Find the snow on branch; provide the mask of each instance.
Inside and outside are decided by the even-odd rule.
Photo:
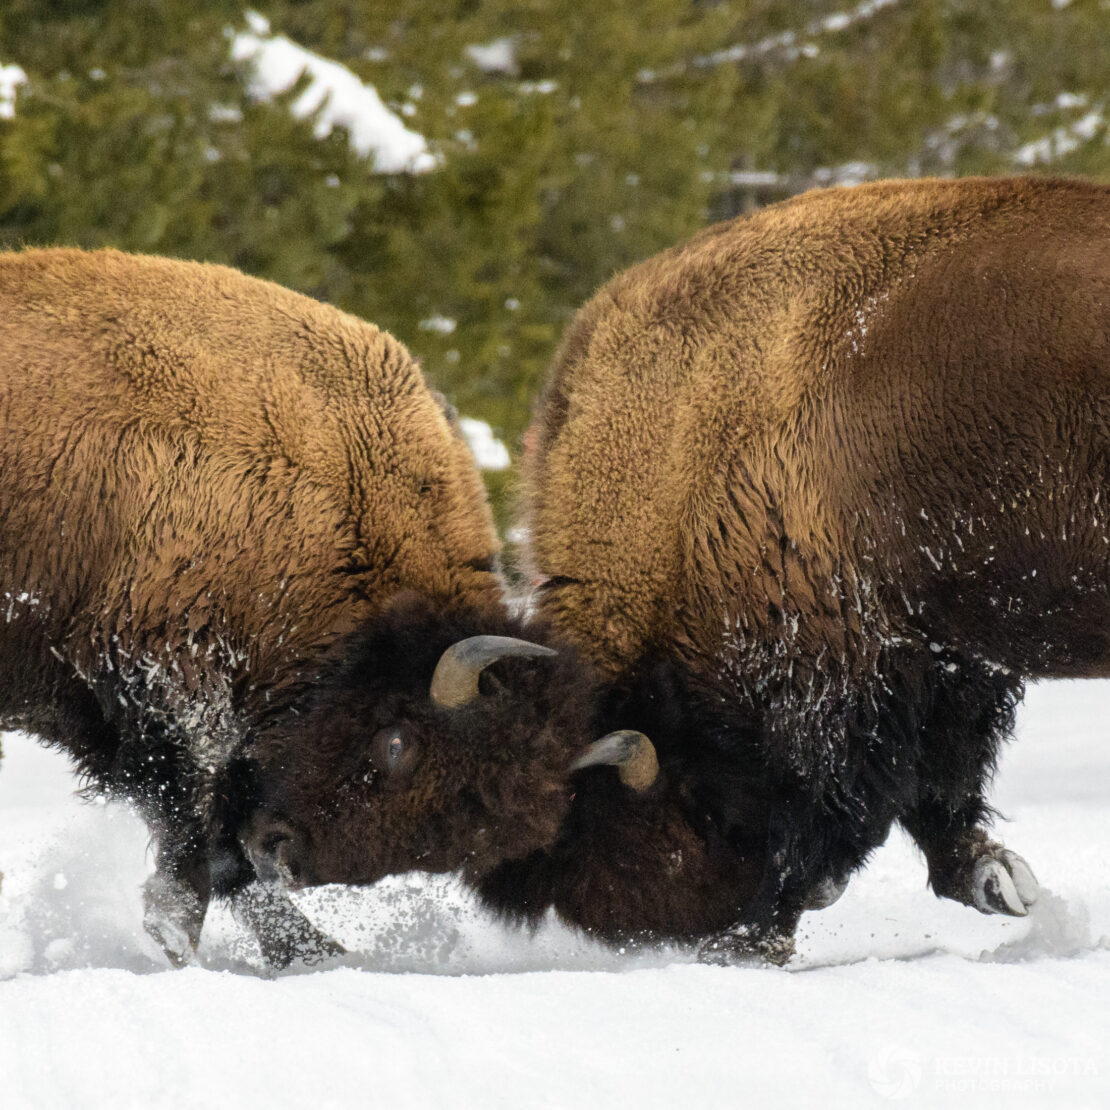
[[[269,22],[257,12],[248,12],[246,17],[250,30],[231,34],[231,54],[234,61],[251,64],[250,94],[261,101],[290,90],[304,73],[310,81],[305,89],[293,102],[290,109],[298,119],[316,114],[315,133],[320,139],[328,135],[336,125],[347,128],[352,148],[362,157],[372,156],[376,170],[385,173],[420,173],[434,168],[437,163],[423,136],[406,128],[402,120],[385,106],[376,90],[342,65],[303,48],[285,36],[272,34]]]
[[[7,65],[0,65],[0,119],[12,119],[15,114],[15,99],[18,87],[26,82],[26,74],[22,68],[14,63]]]
[[[844,186],[852,186],[876,179],[880,176],[879,168],[871,163],[857,161],[830,167],[818,167],[807,173],[781,173],[776,171],[750,170],[730,171],[717,176],[722,185],[738,189],[765,190],[785,197],[811,189]]]
[[[480,469],[487,470],[503,470],[509,468],[511,461],[509,453],[503,442],[496,438],[489,424],[483,421],[468,417],[460,417],[459,422],[463,434]]]
[[[781,50],[791,61],[801,55],[810,55],[817,52],[816,44],[803,41],[825,34],[838,33],[856,24],[870,19],[881,10],[896,5],[901,0],[862,0],[853,9],[829,14],[810,21],[801,32],[789,31],[768,37],[753,44],[738,44],[696,59],[695,64],[703,67],[739,61],[752,57],[757,57]]]
[[[486,73],[516,76],[519,71],[516,55],[516,41],[510,37],[503,37],[484,44],[473,44],[465,47],[465,54],[480,70]]]
[[[1103,105],[1095,105],[1079,119],[1068,125],[1055,128],[1050,134],[1025,144],[1014,153],[1013,160],[1016,164],[1025,167],[1049,164],[1074,151],[1106,130],[1107,122]],[[1076,107],[1083,103],[1083,98],[1066,99],[1070,94],[1062,94],[1056,103],[1061,107]]]
[[[693,65],[703,68],[761,57],[778,52],[791,62],[801,56],[813,57],[819,52],[819,48],[813,40],[823,35],[838,33],[870,19],[884,9],[898,5],[902,0],[862,0],[854,8],[815,18],[799,31],[787,31],[767,37],[754,43],[738,44],[694,58]],[[680,71],[682,67],[678,66],[662,72],[645,70],[640,73],[641,81],[648,83],[660,77]]]

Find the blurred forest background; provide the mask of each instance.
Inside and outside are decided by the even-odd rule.
[[[0,236],[3,246],[60,243],[119,248],[225,262],[333,303],[389,329],[412,349],[436,383],[465,414],[487,420],[515,454],[547,362],[570,315],[614,272],[681,239],[703,225],[810,188],[890,176],[1030,172],[1110,176],[1110,4],[1105,0],[607,0],[261,0],[255,5],[201,0],[0,0]],[[404,164],[324,118],[295,110],[312,77],[270,96],[257,79],[264,44],[287,41],[341,65],[374,90],[421,150]],[[503,502],[504,472],[489,476],[496,502]]]

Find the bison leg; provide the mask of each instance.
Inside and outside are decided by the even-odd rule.
[[[830,876],[816,883],[795,890],[782,874],[766,884],[743,920],[702,942],[698,951],[699,962],[723,965],[755,962],[783,966],[794,955],[794,935],[800,916],[804,911],[823,909],[837,901],[848,887],[848,876]]]
[[[763,878],[755,896],[733,925],[702,942],[698,951],[699,962],[724,965],[754,963],[784,966],[794,954],[794,934],[801,915],[805,910],[820,908],[837,900],[847,886],[847,871],[839,866],[830,866],[825,854],[813,856],[809,850],[818,838],[810,835],[804,814],[817,812],[800,797],[791,797],[790,803],[772,815],[769,825],[766,861]]]
[[[985,829],[991,813],[985,795],[1001,743],[1010,731],[1021,688],[1013,677],[975,663],[945,656],[937,662],[947,676],[935,685],[930,710],[925,722],[918,766],[918,795],[915,803],[900,819],[925,854],[929,872],[929,882],[937,896],[949,898],[986,912],[1024,917],[1037,897],[1037,882],[1028,864],[1019,856],[991,839]]]
[[[264,958],[269,966],[278,969],[287,967],[296,960],[312,966],[345,953],[345,949],[314,926],[292,902],[287,892],[279,883],[257,880],[231,894],[231,908],[236,919],[258,939]]]
[[[189,962],[198,944],[210,896],[209,868],[206,856],[165,841],[159,847],[156,871],[144,884],[144,928],[159,944],[172,964],[179,967]]]
[[[144,927],[160,945],[172,964],[179,968],[190,961],[198,945],[211,894],[210,865],[206,854],[177,855],[164,844],[160,846],[156,870],[144,886]],[[312,965],[345,953],[344,949],[320,931],[299,911],[280,884],[254,881],[231,893],[231,908],[236,920],[257,938],[266,963],[273,968],[284,968],[297,960]]]
[[[714,963],[756,956],[767,962],[782,963],[791,958],[795,928],[802,912],[831,905],[845,891],[850,876],[887,837],[893,821],[914,805],[918,790],[912,767],[920,749],[921,692],[911,667],[900,656],[889,659],[865,682],[825,699],[828,707],[819,713],[807,688],[782,687],[767,717],[768,734],[763,746],[768,771],[761,791],[770,803],[762,882],[753,899],[742,908],[736,924],[703,944],[699,956]],[[815,664],[803,674],[821,674]]]

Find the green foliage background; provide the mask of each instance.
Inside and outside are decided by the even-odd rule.
[[[425,174],[382,174],[353,154],[341,130],[320,141],[287,110],[296,90],[272,102],[251,100],[248,72],[230,61],[229,33],[247,28],[242,4],[213,0],[0,0],[0,63],[18,63],[28,74],[11,119],[0,119],[0,245],[63,243],[120,248],[225,262],[332,302],[390,329],[420,357],[433,379],[465,413],[486,419],[515,451],[545,368],[569,315],[612,273],[685,237],[701,225],[813,186],[893,175],[1047,172],[1110,176],[1110,4],[1103,0],[752,0],[748,3],[707,0],[424,0],[258,0],[276,32],[349,67],[428,140],[441,165]],[[512,72],[483,73],[465,48],[504,38],[514,43]],[[436,314],[458,322],[450,335],[420,328]]]

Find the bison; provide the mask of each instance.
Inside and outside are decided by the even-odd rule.
[[[577,316],[564,339],[534,426],[525,487],[538,612],[527,626],[465,605],[448,612],[409,598],[336,643],[300,700],[273,719],[259,744],[253,815],[243,835],[254,860],[293,884],[373,881],[390,871],[458,869],[496,911],[533,923],[548,909],[610,942],[646,938],[699,941],[704,958],[788,957],[799,913],[833,899],[897,820],[921,846],[935,893],[992,913],[1024,915],[1038,893],[1029,865],[989,836],[988,784],[1027,677],[1110,675],[1110,188],[1072,180],[899,181],[811,193],[716,227],[615,277]],[[559,650],[555,656],[495,660],[482,635],[520,636]]]
[[[499,607],[498,546],[480,479],[451,415],[401,345],[379,329],[325,305],[227,268],[117,253],[54,249],[0,255],[0,726],[23,729],[68,752],[91,788],[130,799],[145,817],[157,843],[156,870],[145,889],[146,925],[175,964],[190,958],[212,894],[229,896],[238,915],[258,929],[266,956],[276,963],[335,950],[280,894],[258,882],[235,834],[250,775],[238,754],[267,718],[280,712],[315,658],[406,590],[438,603]]]

